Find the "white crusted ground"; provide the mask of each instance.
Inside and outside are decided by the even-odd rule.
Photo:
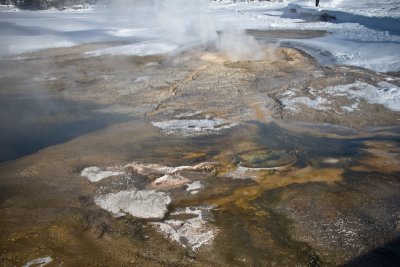
[[[33,260],[29,262],[22,266],[25,267],[37,266],[39,267],[44,266],[52,262],[53,260],[50,256],[46,256],[48,257],[38,258]]]
[[[187,186],[186,190],[192,194],[198,193],[203,186],[200,181],[192,182],[183,176],[185,171],[208,172],[214,169],[215,163],[206,162],[191,166],[186,166],[170,167],[157,164],[147,164],[133,163],[120,167],[108,168],[104,170],[97,167],[92,167],[86,168],[81,174],[92,181],[98,181],[109,175],[122,174],[130,174],[132,171],[145,176],[149,176],[149,183],[146,188],[149,189],[159,189],[166,190],[179,187]],[[102,194],[97,195],[94,200],[97,206],[110,212],[116,217],[124,216],[128,214],[138,218],[151,219],[163,219],[167,213],[171,199],[169,193],[152,190],[134,190],[121,191],[116,193]],[[210,208],[208,207],[185,208],[170,214],[172,219],[161,222],[151,223],[155,226],[169,238],[179,243],[183,246],[196,250],[202,246],[211,243],[214,239],[216,232],[216,228],[208,224],[204,215],[209,214]],[[189,216],[189,219],[179,219],[179,215]],[[153,175],[160,175],[160,177],[151,182]]]
[[[300,91],[296,89],[289,90],[282,95],[281,102],[284,108],[285,109],[293,113],[297,113],[301,111],[301,106],[303,105],[315,110],[324,111],[332,110],[335,112],[352,112],[359,109],[360,101],[363,100],[371,104],[380,104],[393,111],[400,111],[400,88],[397,86],[385,81],[381,81],[376,85],[372,85],[361,81],[357,81],[354,83],[334,86],[325,88],[318,91],[312,88],[309,88],[310,97],[306,96],[299,96]],[[345,97],[353,102],[349,105],[345,106],[335,106],[336,102],[331,100],[330,97]]]
[[[277,170],[282,170],[288,167],[290,164],[287,165],[274,167],[262,168],[254,168],[244,167],[239,165],[235,170],[225,175],[234,179],[252,179],[256,180],[260,174],[260,172],[266,171]]]
[[[190,192],[192,194],[196,194],[200,191],[199,190],[203,188],[203,185],[201,181],[195,181],[189,184],[187,184],[187,186],[186,191]]]
[[[171,203],[171,199],[167,193],[150,190],[139,191],[133,190],[131,191],[121,191],[117,193],[113,193],[95,196],[95,203],[102,208],[111,212],[114,216],[118,217],[129,214],[135,217],[149,219],[160,219],[164,217],[167,211],[167,206]]]
[[[120,55],[127,55],[125,56],[133,55],[144,56],[160,54],[167,54],[172,53],[178,49],[178,45],[167,42],[144,42],[140,43],[135,43],[127,45],[120,46],[108,48],[100,49],[94,51],[86,52],[85,55],[90,56],[114,55],[112,56]]]
[[[166,174],[158,178],[149,185],[150,188],[161,188],[159,189],[174,188],[179,187],[186,184],[190,182],[191,181],[184,177],[179,174]]]
[[[92,167],[88,167],[84,169],[81,173],[81,176],[86,177],[92,182],[97,182],[106,178],[114,176],[122,175],[125,173],[124,172],[119,170],[116,168],[110,168],[102,169],[98,167],[94,166]]]
[[[134,163],[126,165],[125,168],[129,168],[134,170],[138,173],[143,175],[158,174],[163,176],[157,178],[154,182],[150,183],[148,187],[154,189],[167,189],[180,187],[189,183],[191,181],[184,177],[180,172],[189,171],[203,171],[207,172],[212,170],[216,164],[209,162],[205,162],[192,166],[186,166],[170,167],[157,164],[146,164]]]
[[[217,231],[215,227],[211,225],[205,220],[204,215],[210,211],[211,207],[191,207],[193,208],[188,208],[171,213],[171,216],[184,215],[194,215],[195,217],[190,219],[184,220],[175,219],[167,220],[163,222],[151,223],[168,238],[178,243],[184,247],[188,247],[195,251],[201,247],[205,245],[210,245],[213,241],[216,235]]]
[[[372,104],[380,104],[384,105],[388,109],[394,111],[400,111],[400,88],[394,85],[384,81],[379,82],[376,86],[362,82],[358,81],[351,84],[344,85],[340,85],[326,88],[324,91],[334,96],[339,95],[345,96],[352,99],[362,99]]]
[[[149,164],[133,163],[122,166],[102,168],[94,166],[85,168],[81,173],[81,176],[88,178],[92,182],[97,182],[109,177],[127,174],[130,171],[135,171],[139,174],[147,176],[150,175],[162,175],[147,186],[150,188],[165,189],[183,186],[184,185],[190,182],[190,180],[181,175],[181,172],[188,171],[203,172],[210,172],[214,167],[216,163],[206,162],[192,166],[185,166],[171,167],[158,164]]]
[[[131,168],[138,172],[138,173],[143,175],[156,174],[161,174],[163,175],[168,174],[173,175],[171,174],[176,174],[183,171],[205,171],[210,170],[214,167],[215,163],[209,162],[205,162],[192,166],[186,166],[170,167],[158,164],[150,164],[132,163],[125,166],[125,168]]]
[[[192,136],[218,134],[224,129],[230,128],[236,125],[236,124],[226,120],[220,119],[201,119],[197,120],[170,120],[158,122],[152,122],[153,126],[160,128],[163,133],[168,135],[175,134],[173,135]]]
[[[145,176],[160,175],[160,177],[153,181],[149,177],[149,183],[146,189],[168,189],[181,187],[191,182],[180,173],[186,171],[194,171],[207,172],[213,169],[215,164],[209,162],[205,162],[192,166],[186,166],[170,167],[157,164],[147,164],[133,163],[118,167],[109,167],[104,169],[97,167],[89,167],[84,169],[81,173],[82,176],[87,177],[90,181],[95,182],[99,181],[108,177],[127,174],[132,171]],[[117,217],[129,214],[135,217],[152,219],[163,218],[166,213],[171,200],[168,194],[163,192],[158,192],[154,190],[132,190],[130,191],[121,191],[117,193],[102,194],[95,196],[95,203],[102,208],[112,213]],[[190,185],[191,190],[199,189],[201,185],[195,182]]]
[[[293,97],[295,98],[288,97],[282,98],[281,101],[285,108],[295,113],[300,112],[300,109],[298,108],[298,104],[304,105],[310,108],[317,110],[326,110],[330,108],[325,105],[332,103],[326,99],[319,96],[318,96],[313,99],[312,99],[308,97]]]

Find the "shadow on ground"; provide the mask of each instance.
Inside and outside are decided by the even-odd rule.
[[[399,237],[387,243],[380,247],[374,249],[365,254],[355,258],[344,265],[346,267],[395,267],[400,265],[400,237]]]

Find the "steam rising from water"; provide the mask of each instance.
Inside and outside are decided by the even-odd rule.
[[[156,0],[156,6],[155,11],[158,24],[162,29],[167,39],[183,45],[190,44],[200,44],[207,45],[213,42],[217,39],[217,31],[215,23],[212,18],[207,12],[208,0],[195,0],[191,1],[183,0]]]
[[[230,58],[235,61],[242,60],[259,60],[265,57],[265,53],[260,45],[254,37],[248,35],[242,30],[236,30],[230,29],[223,32],[218,40],[216,44],[218,49],[226,54]]]
[[[327,5],[332,7],[336,7],[341,5],[343,1],[344,0],[329,0],[331,1],[326,1],[328,2]]]
[[[235,29],[221,25],[217,25],[209,9],[210,0],[154,0],[150,1],[136,0],[133,5],[131,1],[123,0],[113,0],[108,11],[110,18],[128,21],[136,25],[140,23],[142,27],[156,28],[160,33],[160,37],[164,41],[178,45],[181,47],[188,47],[200,45],[207,47],[214,47],[221,51],[233,60],[258,60],[264,57],[265,53],[258,42],[253,37],[246,35],[244,29]],[[223,33],[218,35],[218,31]]]

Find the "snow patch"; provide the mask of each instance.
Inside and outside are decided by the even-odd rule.
[[[129,214],[135,217],[147,219],[163,219],[167,211],[168,205],[172,202],[168,193],[156,191],[153,189],[170,189],[180,187],[189,183],[189,179],[185,178],[181,172],[189,171],[202,172],[210,172],[215,168],[215,163],[205,162],[192,166],[186,166],[170,167],[157,164],[147,164],[133,163],[122,166],[102,168],[96,167],[89,167],[84,169],[81,173],[82,176],[87,177],[91,182],[96,182],[111,176],[120,175],[124,175],[124,177],[136,177],[132,174],[136,173],[147,177],[148,181],[144,186],[146,190],[139,190],[135,188],[131,190],[126,190],[105,194],[102,187],[98,195],[96,195],[94,201],[96,205],[110,212],[116,217],[123,216]],[[193,189],[197,188],[194,183],[189,186]],[[153,182],[154,176],[158,177]]]
[[[192,207],[180,210],[179,210],[170,214],[171,216],[188,215],[193,215],[196,217],[185,220],[175,219],[167,220],[163,222],[156,222],[152,224],[169,239],[178,243],[185,248],[188,247],[195,251],[199,249],[200,247],[211,244],[215,238],[217,231],[217,229],[211,225],[206,221],[206,216],[211,217],[210,213],[211,207]]]
[[[286,91],[282,94],[283,96],[292,97],[296,95],[296,92],[294,92],[299,90],[297,89],[292,89],[294,90],[290,90]]]
[[[321,162],[328,164],[337,164],[341,161],[339,159],[333,158],[326,158]]]
[[[274,167],[260,168],[256,168],[244,167],[240,165],[238,165],[238,167],[233,171],[228,173],[227,176],[233,179],[251,179],[256,180],[260,172],[265,171],[271,171],[287,169],[288,165]]]
[[[332,102],[328,100],[319,96],[318,96],[314,99],[312,99],[308,97],[297,97],[293,98],[287,97],[281,99],[281,103],[283,104],[284,108],[289,110],[294,113],[298,113],[300,110],[298,109],[298,105],[304,105],[310,108],[322,111],[329,109],[326,105],[331,103]]]
[[[377,86],[374,86],[364,82],[357,81],[357,82],[351,84],[334,86],[324,89],[325,92],[334,96],[337,95],[346,96],[352,99],[362,99],[366,100],[369,104],[380,104],[393,111],[400,111],[400,88],[392,84],[383,81],[378,83]]]
[[[52,262],[53,260],[50,256],[46,256],[48,257],[38,258],[33,260],[29,262],[24,265],[23,266],[23,267],[27,267],[36,266],[41,267],[46,265]]]
[[[136,43],[127,45],[119,46],[108,48],[100,49],[93,51],[86,52],[85,55],[90,56],[95,56],[93,57],[106,55],[117,56],[125,55],[127,56],[131,55],[140,56],[144,56],[164,54],[170,54],[174,52],[178,49],[178,46],[174,44],[165,42],[144,42],[140,43]]]
[[[107,31],[107,33],[113,36],[120,37],[155,37],[157,33],[153,30],[155,29],[147,28],[124,28],[120,29],[116,28],[117,29],[114,29]]]
[[[201,181],[195,181],[189,184],[187,184],[187,186],[186,191],[191,193],[192,194],[196,194],[200,191],[199,190],[203,188],[203,185]]]
[[[112,213],[116,217],[120,217],[129,214],[135,217],[147,219],[162,219],[166,214],[168,205],[171,203],[171,199],[167,193],[150,190],[145,190],[141,191],[134,190],[130,191],[121,191],[117,193],[112,193],[104,195],[95,196],[95,203],[102,208]]]
[[[117,170],[119,169],[113,168],[107,168],[103,170],[101,168],[94,166],[92,167],[88,167],[84,169],[81,173],[81,176],[86,177],[92,182],[97,182],[106,178],[114,176],[122,175],[125,173],[122,171]]]
[[[169,167],[157,164],[142,164],[134,163],[126,165],[125,168],[130,168],[134,170],[138,173],[143,175],[158,174],[163,176],[158,178],[149,185],[150,188],[164,189],[180,187],[190,182],[190,180],[181,175],[181,172],[188,171],[196,171],[209,172],[214,169],[215,164],[210,162],[205,162],[192,166],[187,166]]]
[[[139,77],[135,79],[134,83],[138,83],[147,82],[150,80],[150,77],[146,76],[141,76],[143,77]]]
[[[32,80],[32,81],[37,82],[55,81],[59,79],[56,77],[45,77],[41,76],[43,77],[34,77]]]
[[[180,187],[190,182],[190,180],[184,177],[181,173],[186,171],[201,172],[210,172],[215,168],[215,163],[207,162],[200,163],[193,166],[185,166],[171,167],[158,164],[143,164],[134,162],[123,166],[110,167],[102,168],[95,166],[85,168],[81,173],[81,176],[88,178],[92,182],[97,182],[112,176],[129,175],[132,171],[145,176],[161,175],[159,177],[148,185],[148,188],[155,189],[166,189]]]
[[[384,81],[377,83],[377,85],[373,85],[360,81],[351,84],[332,86],[323,89],[319,91],[325,95],[329,95],[333,97],[344,97],[355,100],[351,105],[339,107],[341,110],[349,113],[359,109],[360,100],[364,100],[371,104],[380,104],[393,111],[400,111],[400,87]],[[282,94],[281,102],[284,108],[294,113],[297,113],[301,111],[299,105],[303,105],[313,109],[321,111],[334,110],[334,107],[330,106],[332,101],[317,95],[315,90],[311,88],[308,92],[313,95],[313,99],[305,96],[295,97],[296,95],[295,90],[287,91]]]
[[[201,119],[199,120],[172,120],[157,122],[152,122],[153,126],[160,128],[164,134],[168,134],[168,135],[172,134],[186,136],[193,136],[204,135],[217,134],[221,132],[222,130],[230,128],[237,125],[233,123],[226,120],[220,119]]]
[[[215,165],[215,163],[209,162],[202,162],[204,163],[200,163],[193,166],[186,166],[170,167],[158,164],[150,164],[132,163],[125,166],[125,168],[131,168],[138,172],[138,173],[143,175],[156,174],[160,174],[164,175],[167,174],[171,175],[176,174],[182,171],[209,171],[213,169]]]
[[[193,117],[199,115],[203,113],[203,111],[189,111],[187,112],[183,112],[175,116],[175,118],[181,119],[182,118],[186,118]]]
[[[24,53],[51,48],[55,48],[70,47],[77,45],[75,42],[61,38],[62,37],[47,35],[42,35],[40,39],[35,36],[25,36],[23,37],[17,36],[10,38],[5,38],[0,41],[0,43],[3,47],[0,52],[0,56],[21,54]]]
[[[347,112],[352,112],[356,110],[358,110],[359,103],[357,102],[355,103],[350,106],[342,106],[341,109]]]

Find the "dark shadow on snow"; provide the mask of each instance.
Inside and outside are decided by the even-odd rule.
[[[328,21],[332,23],[357,23],[373,30],[386,31],[392,34],[396,35],[400,35],[400,18],[386,17],[371,17],[339,11],[325,10],[319,10],[312,8],[304,8],[298,5],[294,4],[289,4],[287,8],[285,8],[282,17],[284,18],[303,19],[309,21]]]

